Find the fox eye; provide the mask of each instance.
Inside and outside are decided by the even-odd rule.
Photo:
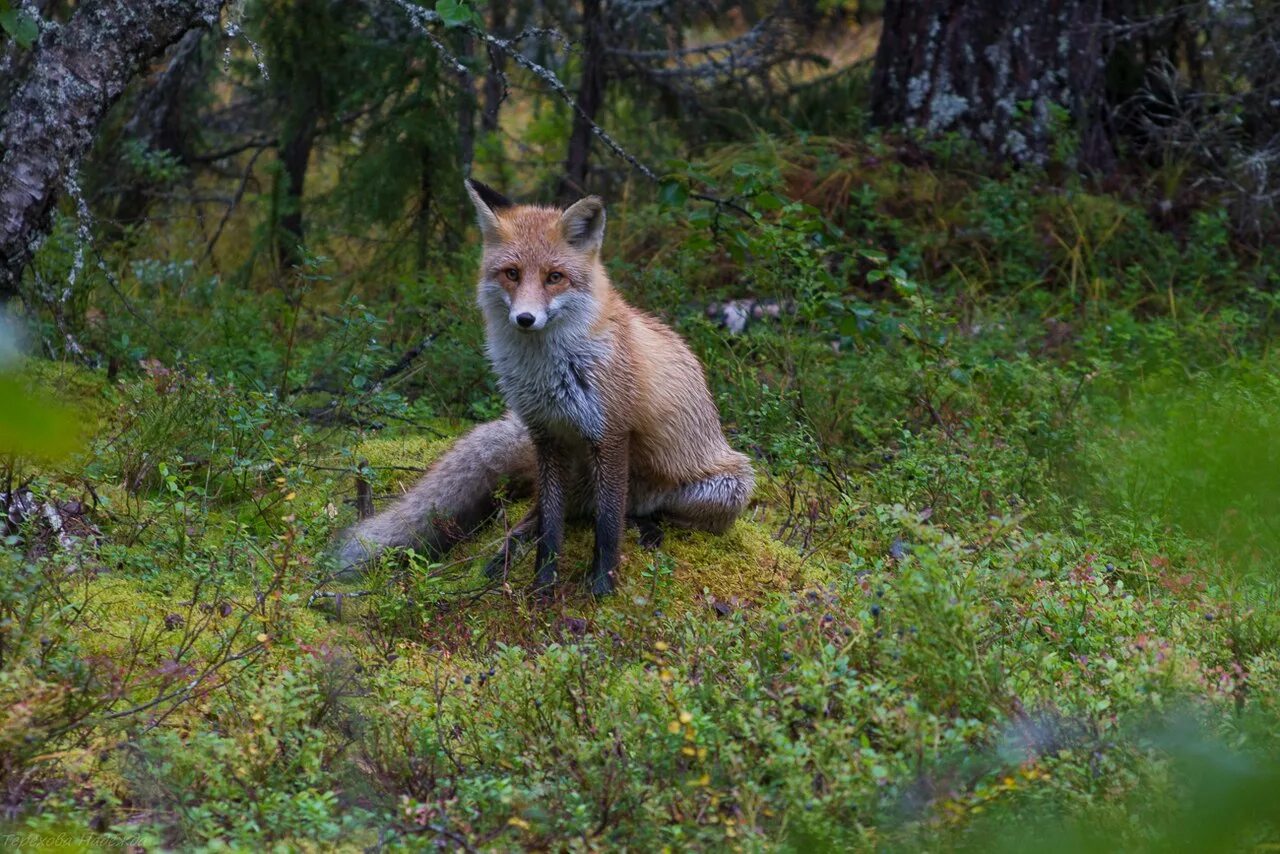
[[[559,283],[564,280],[564,276],[561,272],[553,271],[547,276],[546,283],[550,285],[554,285]]]
[[[518,281],[520,277],[519,269],[512,267],[504,270],[504,274],[509,281]]]

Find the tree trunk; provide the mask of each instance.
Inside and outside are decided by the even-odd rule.
[[[558,194],[562,201],[570,201],[587,193],[590,148],[596,118],[603,105],[606,85],[606,50],[604,40],[604,24],[601,13],[601,0],[583,0],[584,61],[583,74],[577,97],[580,114],[575,112],[564,172]]]
[[[183,132],[180,119],[185,94],[189,94],[190,75],[194,70],[198,75],[201,42],[208,31],[203,28],[194,28],[186,33],[173,49],[169,61],[138,100],[138,104],[124,129],[125,136],[145,142],[148,148],[169,152],[178,155],[183,154]]]
[[[505,71],[506,55],[499,51],[492,51],[490,57],[490,64],[484,78],[483,85],[484,105],[481,117],[481,131],[487,134],[497,131],[499,126],[499,112],[501,103],[505,94],[503,75]],[[492,5],[489,32],[502,38],[505,30],[507,6],[503,1]]]
[[[0,41],[0,117],[7,112],[7,105],[15,85],[24,78],[36,53],[34,49],[24,48],[6,34]],[[24,12],[43,18],[51,0],[32,0],[21,7]],[[10,2],[10,9],[14,4]]]
[[[431,214],[433,206],[434,189],[433,180],[434,163],[433,153],[429,145],[424,145],[421,155],[420,166],[418,207],[415,219],[417,238],[417,270],[424,273],[428,267],[431,233]]]
[[[300,265],[303,260],[303,248],[305,236],[303,209],[303,196],[307,169],[314,142],[318,119],[318,110],[308,109],[292,123],[281,143],[280,156],[283,172],[282,179],[286,183],[283,194],[283,212],[279,218],[276,244],[278,268],[283,272]]]
[[[469,177],[474,158],[476,114],[476,100],[474,79],[470,71],[458,73],[458,95],[457,112],[459,143],[458,157],[463,177]],[[469,35],[461,34],[458,40],[458,56],[465,60],[469,59],[473,48],[473,41]]]
[[[139,99],[132,115],[124,128],[124,136],[140,143],[148,150],[171,153],[185,162],[184,139],[182,117],[184,96],[190,89],[190,74],[199,72],[200,45],[207,30],[197,27],[187,32],[176,45],[166,66],[151,82]],[[117,169],[128,181],[127,187],[119,194],[113,219],[116,225],[127,225],[138,222],[144,216],[151,201],[153,188],[137,176],[128,176],[129,168],[121,164]]]
[[[0,126],[0,301],[13,297],[36,244],[47,232],[54,203],[70,171],[91,146],[101,122],[132,78],[149,62],[195,26],[215,26],[224,0],[156,0],[143,4],[128,0],[87,0],[64,26],[46,28],[32,49],[35,53],[22,80],[16,84]]]
[[[887,0],[883,32],[874,64],[871,111],[876,124],[922,129],[931,137],[954,131],[971,138],[993,154],[1026,163],[1044,163],[1063,127],[1054,118],[1055,106],[1067,109],[1080,135],[1080,156],[1086,166],[1105,167],[1112,157],[1103,111],[1105,45],[1103,0],[1011,0],[1005,4],[977,0]]]

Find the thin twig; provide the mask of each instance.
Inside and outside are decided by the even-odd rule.
[[[232,214],[238,206],[252,177],[254,166],[257,160],[266,149],[261,147],[255,151],[247,165],[231,204],[226,209],[202,257],[201,266],[208,262],[220,237]]]

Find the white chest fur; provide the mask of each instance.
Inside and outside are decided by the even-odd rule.
[[[488,336],[488,352],[506,401],[527,425],[554,433],[575,435],[592,442],[599,442],[604,435],[605,417],[597,380],[611,353],[610,341],[571,333],[577,330],[548,329],[535,333],[524,333],[508,325],[492,324]]]

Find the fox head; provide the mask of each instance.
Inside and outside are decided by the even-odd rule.
[[[490,323],[508,324],[511,328],[528,333],[591,322],[599,305],[598,287],[606,281],[599,258],[606,218],[603,200],[589,195],[566,209],[529,205],[518,205],[483,183],[468,180],[465,185],[474,205],[483,240],[478,300]]]

